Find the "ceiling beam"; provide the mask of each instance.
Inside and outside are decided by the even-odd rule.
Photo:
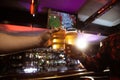
[[[102,15],[109,10],[116,4],[118,0],[111,0],[99,9],[86,20],[84,22],[84,27],[88,27],[86,26],[88,25],[94,21],[94,20]]]

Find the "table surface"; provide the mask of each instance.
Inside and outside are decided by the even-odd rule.
[[[40,72],[34,73],[16,73],[12,74],[0,75],[1,80],[3,78],[7,79],[7,78],[11,79],[9,78],[14,79],[12,78],[17,79],[31,79],[29,80],[34,79],[50,79],[61,78],[68,77],[77,76],[81,76],[93,74],[97,74],[91,71],[87,71],[86,69],[80,69],[78,70],[67,70],[63,72],[57,72],[59,71],[55,72],[44,72],[40,73],[42,72],[38,73]],[[103,73],[108,72],[109,72],[108,68],[106,71],[105,69]]]
[[[26,78],[24,79],[29,78],[43,79],[49,79],[58,78],[67,77],[81,75],[92,73],[93,72],[89,72],[84,69],[80,70],[73,70],[67,71],[69,70],[62,72],[57,72],[59,71],[55,72],[57,71],[53,72],[55,71],[49,72],[44,72],[30,73],[13,73],[9,74],[11,73],[1,75],[0,77],[3,78],[7,78],[7,77],[11,78],[15,77],[13,78]]]

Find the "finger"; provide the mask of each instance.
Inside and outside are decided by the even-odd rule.
[[[51,36],[53,32],[50,30],[48,32],[50,35]]]
[[[60,28],[57,28],[49,30],[51,31],[51,33],[57,32],[61,29]]]

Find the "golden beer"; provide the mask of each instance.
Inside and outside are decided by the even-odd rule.
[[[67,53],[71,53],[71,45],[75,45],[75,43],[77,36],[77,32],[75,31],[68,31],[67,33],[66,31],[65,42],[65,52]]]
[[[62,29],[61,30],[57,32],[52,35],[52,48],[54,49],[58,49],[56,50],[61,49],[65,49],[65,31],[66,30]]]

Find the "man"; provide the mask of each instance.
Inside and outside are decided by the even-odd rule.
[[[103,39],[102,45],[99,50],[97,54],[95,55],[97,56],[91,57],[89,56],[84,53],[81,52],[83,51],[80,51],[76,48],[72,46],[71,47],[72,50],[70,50],[72,51],[66,54],[72,58],[77,59],[79,59],[84,66],[87,70],[94,71],[99,72],[97,71],[102,71],[108,67],[110,68],[110,80],[120,80],[120,32],[118,33],[108,36],[108,39],[107,37],[104,41]],[[78,50],[78,52],[76,51],[74,50]],[[76,52],[78,53],[75,53]]]
[[[49,44],[49,40],[51,37],[52,33],[59,31],[59,29],[54,29],[50,30],[47,30],[43,32],[40,33],[40,35],[34,36],[17,36],[4,33],[0,33],[0,56],[1,54],[5,54],[9,53],[10,55],[10,53],[18,51],[27,49],[31,48],[42,47],[47,47]]]

